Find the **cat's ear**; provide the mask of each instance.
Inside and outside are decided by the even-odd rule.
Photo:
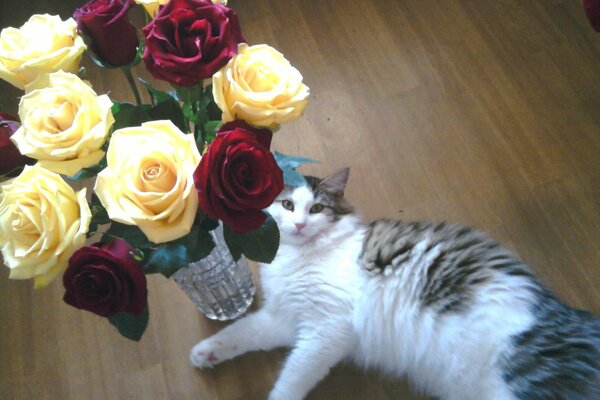
[[[349,168],[344,168],[337,171],[331,175],[327,177],[322,180],[319,186],[325,191],[337,195],[341,197],[344,195],[344,191],[349,177]]]

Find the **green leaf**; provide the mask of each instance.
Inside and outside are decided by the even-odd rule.
[[[287,170],[283,170],[283,176],[284,182],[285,184],[290,186],[297,187],[302,186],[306,184],[306,182],[305,178],[301,174],[294,170],[290,170],[286,169]]]
[[[186,265],[187,253],[186,247],[182,244],[178,243],[172,244],[165,244],[158,246],[156,250],[151,253],[144,266],[144,271],[146,274],[159,273],[163,274],[164,276],[168,278],[174,274],[177,270]]]
[[[292,156],[277,152],[273,153],[276,160],[281,169],[283,167],[295,169],[304,164],[319,163],[319,161],[309,158],[297,156]]]
[[[205,91],[201,84],[191,87],[178,87],[173,85],[176,89],[177,98],[183,102],[183,113],[186,119],[192,122],[196,127],[200,126],[204,128],[204,125],[208,118],[207,108],[212,102],[212,96],[209,92]]]
[[[148,113],[149,106],[145,105],[137,106],[130,103],[120,103],[118,102],[113,104],[112,108],[112,112],[116,122],[113,125],[113,130],[119,129],[132,126],[138,126],[145,122],[152,120],[151,116]]]
[[[183,113],[186,118],[196,125],[200,121],[200,117],[199,113],[195,113],[194,111],[191,103],[184,103],[183,108]]]
[[[78,173],[72,176],[65,176],[65,178],[71,181],[77,181],[94,177],[107,166],[106,155],[99,161],[99,163],[91,167],[81,169]]]
[[[181,240],[187,249],[186,260],[186,264],[198,261],[208,256],[215,246],[212,237],[208,231],[201,226],[193,226],[189,234]]]
[[[226,225],[224,223],[224,236],[226,243],[233,258],[237,261],[240,259],[243,254],[243,246],[240,242],[242,241],[237,237],[237,234]]]
[[[205,95],[209,101],[207,108],[208,118],[210,120],[222,120],[222,112],[214,100],[212,89],[212,84],[207,86],[205,90]]]
[[[190,129],[186,126],[183,113],[181,107],[177,101],[171,98],[170,100],[163,101],[150,108],[148,112],[152,120],[162,120],[167,119],[173,122],[179,129],[185,133]]]
[[[138,45],[136,55],[132,63],[129,64],[129,67],[133,67],[137,65],[142,59],[145,48],[145,41],[141,40]]]
[[[199,112],[205,112],[208,106],[212,100],[212,97],[206,96],[208,95],[204,95],[198,100],[197,105],[197,111]]]
[[[178,96],[176,91],[174,89],[173,91],[165,92],[167,93],[175,99],[175,100],[180,101],[180,100]]]
[[[94,192],[91,199],[91,208],[92,216],[88,232],[86,235],[88,238],[94,235],[98,229],[98,226],[110,223],[111,221],[106,210],[102,205],[99,199]]]
[[[211,143],[214,139],[216,136],[217,131],[219,130],[222,125],[222,121],[220,120],[210,120],[205,123],[204,127],[206,134],[206,139],[207,143]]]
[[[176,101],[178,100],[176,92],[166,92],[158,90],[152,87],[150,83],[141,78],[137,78],[147,90],[152,100],[152,104],[158,104],[174,100]]]
[[[242,253],[248,258],[255,261],[265,263],[271,263],[275,257],[279,246],[280,236],[277,224],[271,216],[267,214],[267,218],[264,224],[256,230],[242,234],[237,234],[228,226],[224,224],[224,236],[227,244],[234,259],[238,260]]]
[[[98,172],[94,172],[90,169],[86,168],[82,168],[79,172],[72,176],[65,176],[66,179],[72,181],[78,181],[86,179],[91,178],[97,175]]]
[[[200,226],[194,225],[189,234],[177,240],[159,245],[148,257],[143,270],[148,274],[155,273],[160,273],[168,278],[174,274],[177,270],[188,265],[189,263],[198,261],[209,255],[214,247],[214,243],[210,234]]]
[[[211,231],[215,229],[219,226],[219,220],[210,218],[211,217],[205,216],[203,220],[201,221],[200,225],[203,229],[207,231]]]
[[[179,86],[172,84],[176,91],[177,97],[179,100],[185,103],[194,103],[199,101],[204,96],[204,92],[203,83],[201,82],[195,86],[189,87]]]
[[[148,306],[147,306],[142,314],[138,315],[127,313],[119,313],[109,318],[109,322],[116,327],[121,335],[133,341],[139,341],[146,329],[149,321],[149,313]]]
[[[295,169],[304,164],[313,163],[319,163],[316,160],[308,158],[295,156],[290,156],[277,152],[272,153],[279,167],[283,172],[284,182],[286,185],[295,186],[301,186],[306,183],[304,177],[300,174]]]
[[[108,242],[116,238],[120,238],[126,241],[133,247],[143,249],[149,248],[151,244],[143,232],[138,227],[124,224],[112,221],[110,226],[104,234],[102,238],[102,242]]]

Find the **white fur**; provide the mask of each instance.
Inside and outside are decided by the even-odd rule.
[[[525,330],[533,323],[528,308],[532,300],[526,295],[514,296],[519,281],[496,282],[493,294],[480,299],[479,306],[467,314],[440,316],[420,309],[417,294],[429,264],[435,256],[435,248],[425,256],[426,240],[414,247],[408,261],[400,268],[389,269],[382,274],[372,275],[360,268],[357,262],[366,230],[355,215],[346,216],[336,222],[331,222],[324,213],[310,214],[309,210],[315,201],[308,188],[297,188],[292,195],[294,212],[284,209],[279,201],[268,208],[280,227],[281,243],[276,259],[269,265],[260,265],[264,294],[264,305],[260,310],[237,321],[212,337],[200,342],[191,350],[191,362],[198,367],[207,367],[252,350],[267,350],[277,347],[292,347],[291,352],[269,397],[273,400],[287,400],[302,399],[342,359],[351,359],[365,367],[377,367],[398,376],[406,375],[418,389],[447,400],[510,400],[514,398],[506,389],[497,366],[498,356],[508,348],[509,337]],[[299,232],[295,223],[308,224]]]
[[[421,309],[415,296],[419,283],[425,279],[426,268],[436,254],[430,251],[428,259],[422,256],[427,243],[416,245],[407,264],[394,270],[399,274],[374,275],[367,279],[354,313],[354,327],[360,339],[360,344],[354,359],[362,366],[375,366],[395,375],[406,375],[418,389],[443,399],[470,400],[491,400],[514,399],[505,386],[496,362],[504,350],[509,350],[509,338],[527,329],[533,322],[529,309],[532,300],[528,296],[520,297],[514,295],[519,281],[498,282],[494,293],[489,293],[478,299],[478,307],[466,314],[449,314],[443,317]]]

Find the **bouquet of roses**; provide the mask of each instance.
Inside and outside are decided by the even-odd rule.
[[[25,91],[19,105],[19,119],[0,113],[0,174],[15,176],[20,165],[29,164],[15,177],[0,184],[0,245],[6,266],[10,267],[10,279],[34,279],[35,288],[43,287],[62,274],[66,303],[106,317],[125,335],[138,341],[148,322],[146,274],[159,272],[168,277],[180,268],[208,256],[214,245],[209,232],[221,223],[232,255],[270,263],[278,249],[279,235],[276,224],[265,211],[284,187],[284,180],[294,184],[301,178],[294,169],[307,159],[270,153],[272,134],[283,123],[297,119],[306,107],[309,91],[300,74],[274,47],[246,44],[235,12],[217,0],[135,0],[144,6],[147,23],[139,32],[127,15],[135,3],[127,0],[91,0],[65,21],[50,15],[34,15],[20,28],[3,28],[0,37],[0,78]],[[135,94],[136,104],[112,101],[106,94],[98,95],[89,82],[80,79],[80,62],[85,52],[102,68],[121,68]],[[132,67],[141,61],[154,78],[171,83],[173,91],[159,91],[149,83],[133,77]],[[95,178],[92,195],[84,188],[76,192],[66,181]],[[143,104],[137,89],[138,83],[148,91],[151,104]],[[100,240],[88,246],[86,242],[92,235]]]

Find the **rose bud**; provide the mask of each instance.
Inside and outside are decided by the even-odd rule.
[[[201,207],[209,216],[220,219],[238,233],[243,233],[259,228],[266,219],[266,215],[262,210],[270,205],[283,189],[283,173],[269,150],[272,136],[271,130],[254,128],[243,121],[238,120],[223,125],[201,160],[194,174],[194,180]]]
[[[91,39],[91,47],[97,58],[104,62],[113,66],[122,66],[131,63],[134,59],[137,51],[138,41],[136,30],[127,15],[127,11],[133,4],[128,0],[92,0],[76,10],[73,16],[78,25],[78,29]]]
[[[19,168],[27,164],[31,164],[35,161],[21,154],[17,147],[10,139],[13,133],[19,129],[18,118],[0,112],[0,175],[3,175],[12,177],[18,175]]]
[[[209,0],[172,0],[160,8],[156,17],[143,30],[146,42],[143,59],[147,68],[155,78],[167,81],[178,86],[191,87],[210,77],[228,62],[236,53],[238,44],[245,41],[240,28],[237,16],[234,11],[220,4],[214,4]]]
[[[79,249],[71,256],[68,267],[63,276],[63,284],[66,291],[63,299],[66,303],[79,309],[83,309],[104,317],[110,317],[118,313],[123,312],[139,315],[144,311],[147,301],[147,283],[142,264],[134,258],[135,249],[120,238],[109,243],[99,243]]]

